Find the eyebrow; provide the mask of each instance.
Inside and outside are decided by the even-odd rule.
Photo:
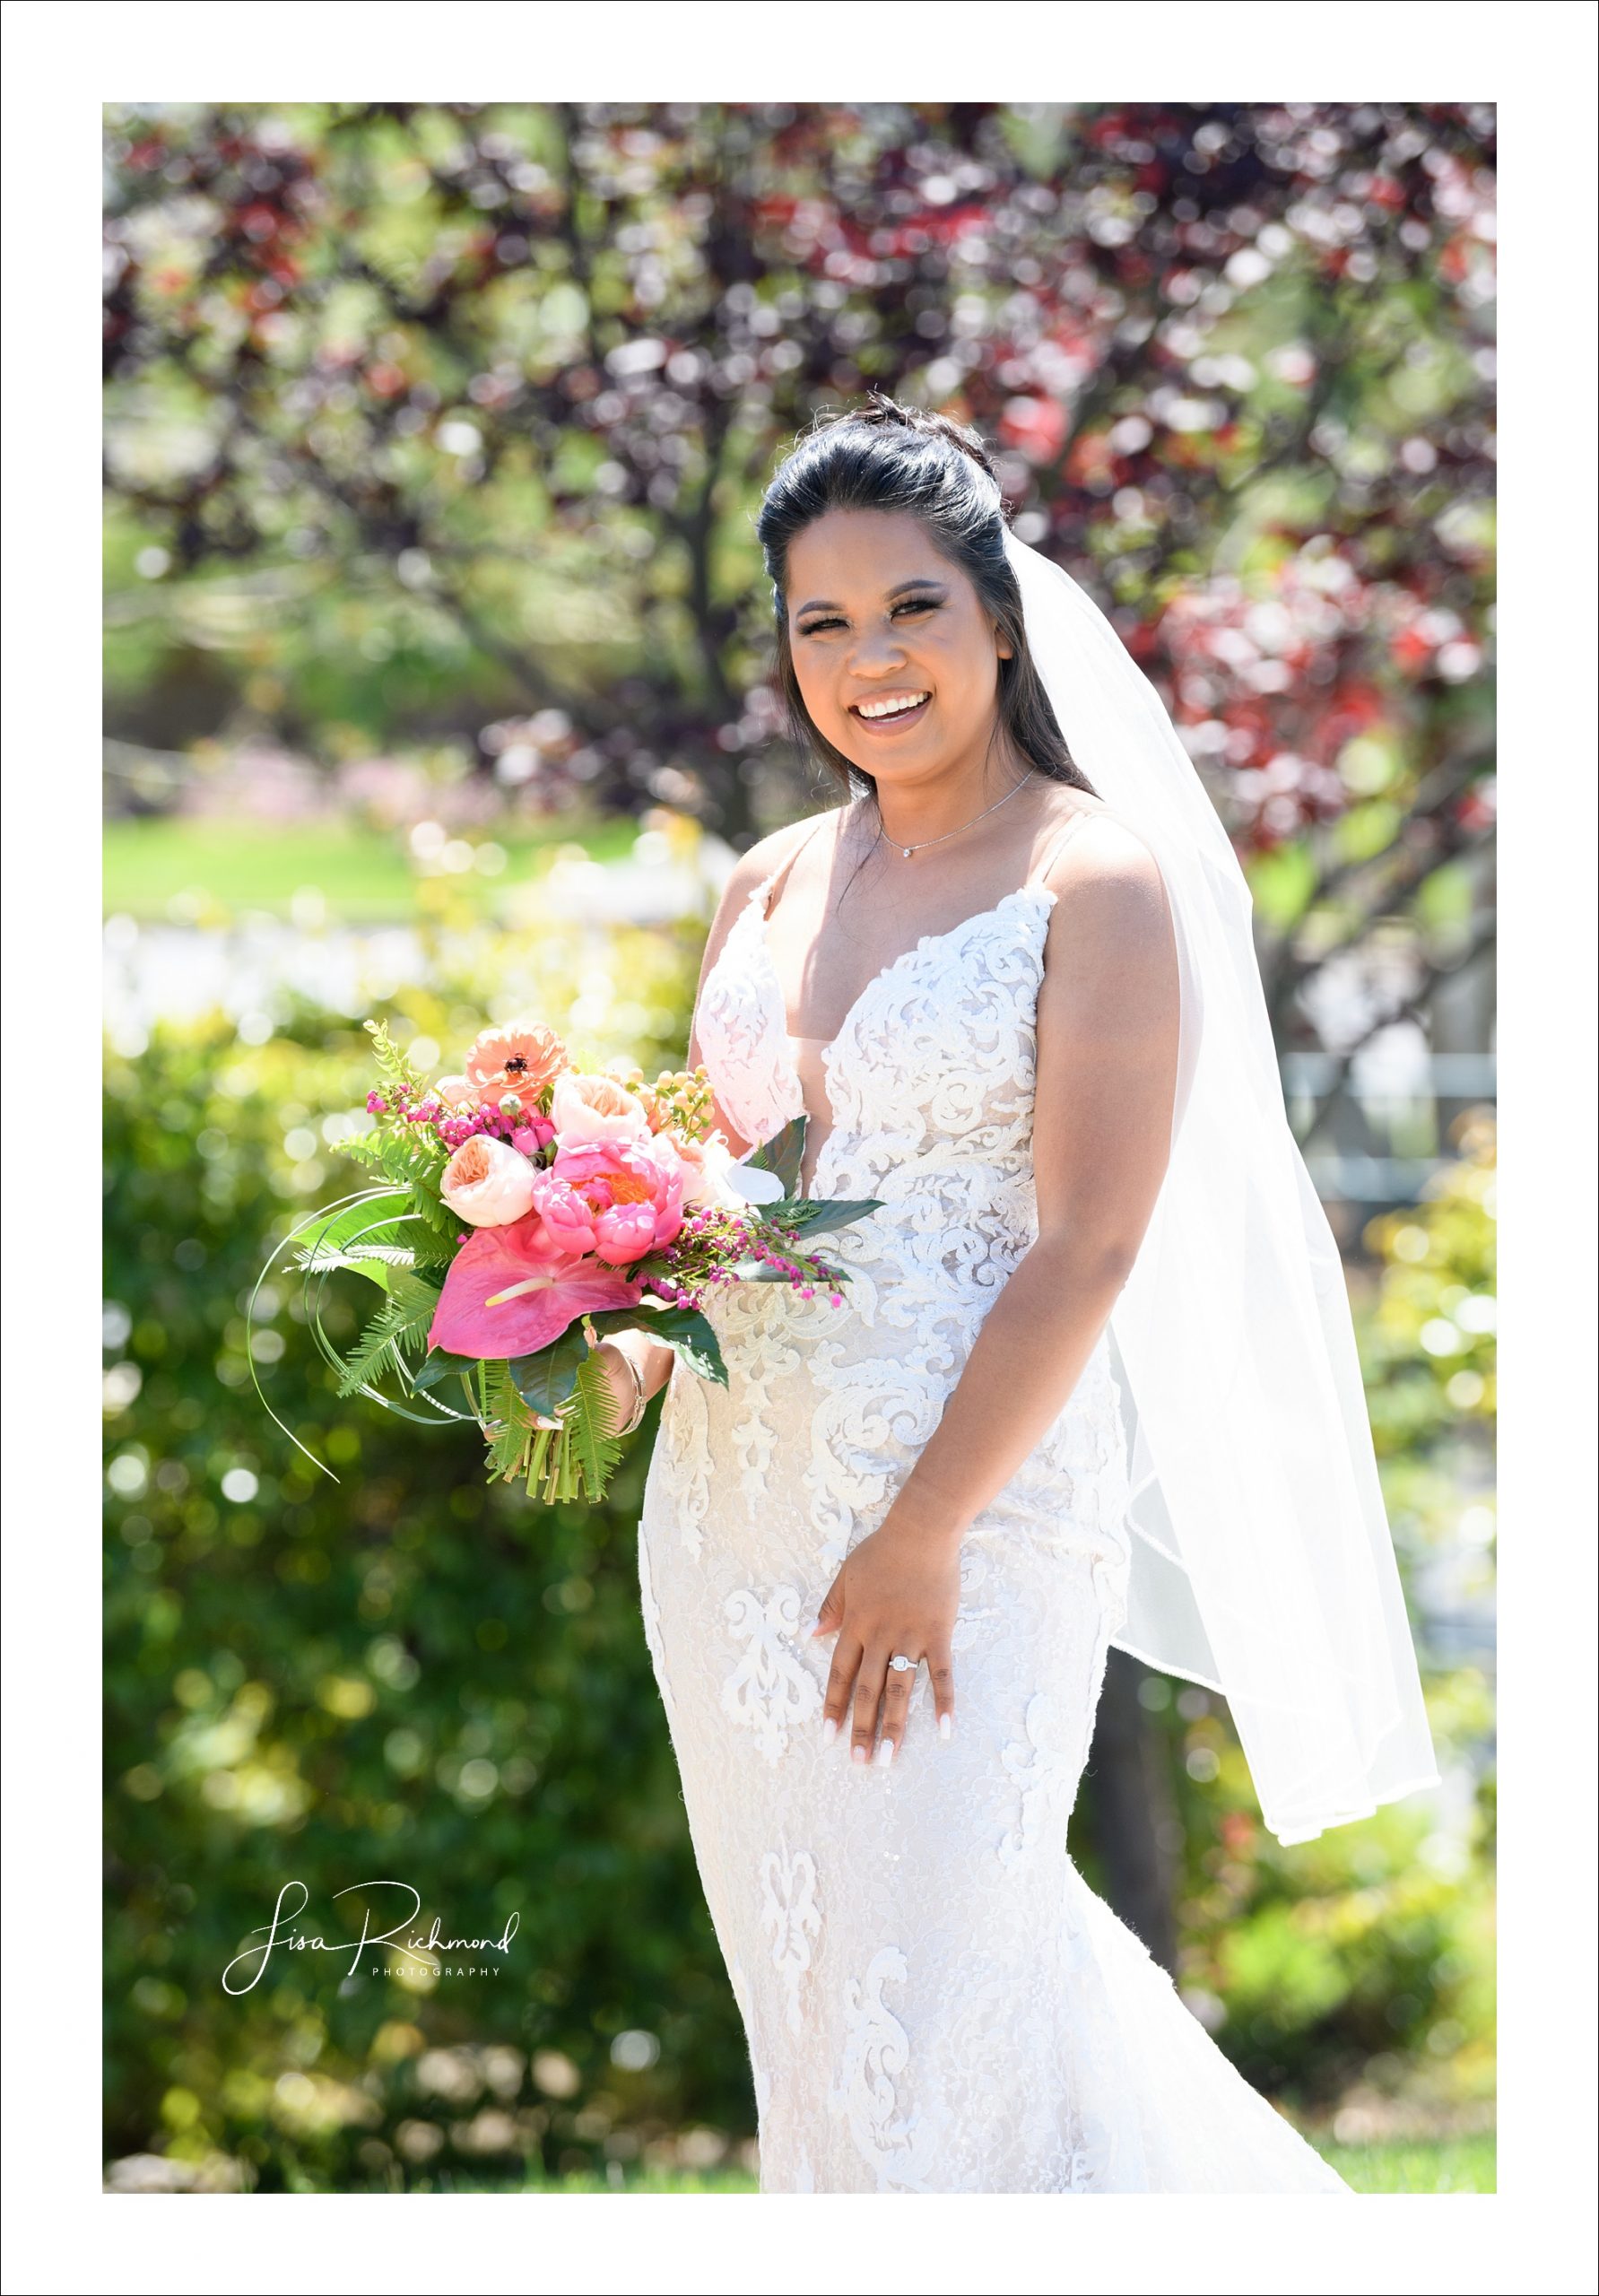
[[[886,597],[891,600],[910,590],[943,587],[937,577],[914,578],[899,583],[885,593]],[[835,602],[822,599],[813,599],[795,609],[796,616],[818,610],[843,611]]]

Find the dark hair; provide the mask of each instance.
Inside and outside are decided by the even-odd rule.
[[[797,748],[813,753],[849,795],[876,794],[875,779],[826,739],[805,709],[795,673],[787,621],[786,581],[789,547],[796,535],[824,513],[839,509],[908,512],[922,520],[935,548],[969,578],[983,608],[1012,646],[1011,657],[999,659],[997,722],[1039,775],[1096,794],[1072,758],[1028,646],[1020,589],[1004,549],[1005,508],[990,454],[979,433],[936,413],[899,404],[873,388],[865,407],[821,413],[782,462],[766,491],[755,524],[773,594],[777,637],[775,679]]]

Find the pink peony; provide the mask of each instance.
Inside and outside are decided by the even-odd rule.
[[[475,1227],[502,1227],[523,1218],[533,1205],[536,1171],[526,1157],[502,1141],[475,1134],[456,1148],[440,1178],[439,1192],[445,1203],[458,1217]]]
[[[645,1280],[598,1264],[591,1257],[562,1254],[535,1213],[509,1225],[480,1228],[457,1252],[448,1269],[429,1334],[430,1345],[473,1359],[502,1360],[534,1352],[554,1342],[583,1313],[633,1305],[644,1292]]]
[[[648,1135],[637,1140],[597,1141],[574,1147],[561,1147],[549,1170],[534,1173],[534,1206],[553,1237],[570,1253],[593,1252],[608,1263],[625,1265],[673,1239],[682,1228],[685,1168],[670,1146]]]
[[[651,1134],[647,1113],[641,1100],[619,1080],[608,1075],[568,1071],[556,1079],[549,1115],[561,1146],[574,1148],[597,1142],[645,1141]]]

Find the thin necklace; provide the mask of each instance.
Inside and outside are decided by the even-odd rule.
[[[970,826],[1006,802],[1021,789],[1031,778],[1030,769],[1006,795],[967,822],[935,838],[901,846],[900,849],[904,857],[911,857],[915,851],[921,850],[934,843],[940,842]],[[885,834],[880,821],[878,836],[881,840]],[[890,839],[894,843],[899,843],[898,839]]]

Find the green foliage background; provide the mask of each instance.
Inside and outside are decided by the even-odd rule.
[[[634,1527],[659,1405],[652,1405],[604,1508],[533,1509],[521,1491],[485,1487],[471,1430],[425,1431],[338,1398],[285,1281],[266,1294],[256,1365],[277,1409],[341,1480],[322,1476],[271,1429],[250,1383],[243,1309],[270,1235],[338,1189],[343,1159],[304,1150],[306,1131],[353,1121],[369,1083],[368,1041],[352,1021],[305,1009],[264,1044],[247,1045],[223,1020],[157,1030],[139,1059],[110,1059],[107,1122],[109,1460],[108,1567],[108,2157],[160,2149],[181,2162],[226,2160],[261,2190],[430,2187],[453,2170],[505,2180],[668,2158],[713,2158],[753,2131],[744,2044],[704,1905],[638,1611]],[[1490,1801],[1484,1790],[1451,1854],[1430,1865],[1426,1820],[1403,1805],[1290,1852],[1260,1833],[1247,1773],[1219,1700],[1149,1678],[1184,1800],[1183,1983],[1226,2012],[1217,2037],[1252,2077],[1304,2107],[1422,2092],[1446,2104],[1491,2093]],[[1490,1247],[1482,1131],[1468,1180],[1395,1225],[1406,1242],[1363,1316],[1379,1430],[1395,1462],[1415,1470],[1457,1413],[1424,1411],[1409,1390],[1443,1376],[1405,1328],[1483,1275]],[[610,1005],[584,964],[590,1057],[610,1058],[624,1028],[647,1069],[682,1044],[695,970],[694,934],[634,929],[613,937]],[[516,1935],[497,1972],[426,1980],[416,1966],[371,1954],[348,1977],[357,1913],[335,1892],[381,1876],[412,1884],[446,1935]],[[495,965],[542,981],[540,1010],[570,1013],[572,952],[559,934],[517,951],[473,932],[439,950],[438,985],[396,998],[396,1031],[444,1036],[464,1018],[460,977]],[[292,1882],[309,1891],[303,1926],[346,1949],[343,1959],[279,1952],[250,1988],[230,1994],[222,1979]],[[1433,1724],[1446,1764],[1464,1753],[1487,1726],[1485,1684],[1458,1669],[1432,1685]],[[1075,1842],[1090,1880],[1100,1878],[1090,1779]],[[330,1314],[352,1335],[366,1289],[354,1276]],[[1402,1536],[1426,1541],[1425,1491]],[[370,1900],[375,1928],[399,1911],[391,1894]]]

